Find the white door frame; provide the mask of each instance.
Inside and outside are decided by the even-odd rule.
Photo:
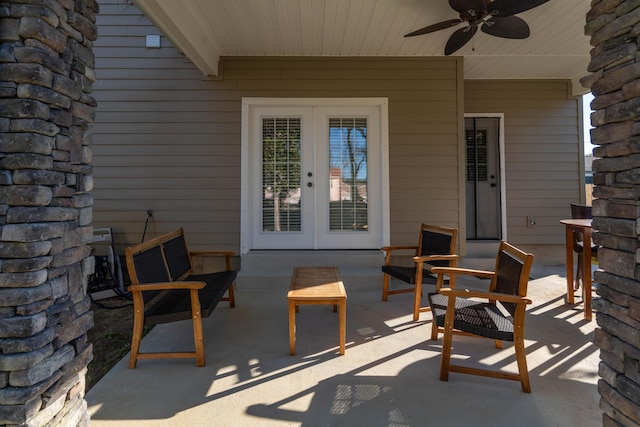
[[[390,245],[389,179],[388,152],[388,98],[264,98],[244,97],[242,101],[241,150],[241,239],[240,245],[242,254],[246,254],[252,249],[253,215],[250,211],[252,204],[250,199],[252,190],[250,167],[251,154],[250,149],[250,129],[251,111],[255,107],[374,107],[380,110],[380,172],[381,187],[380,201],[381,211],[378,216],[380,219],[377,225],[381,229],[379,246]]]
[[[499,118],[499,148],[500,198],[501,231],[502,236],[502,240],[507,240],[507,226],[506,203],[505,152],[504,118],[504,113],[465,113],[463,118]],[[464,198],[466,205],[466,192]]]

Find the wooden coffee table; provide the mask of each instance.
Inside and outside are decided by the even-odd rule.
[[[346,302],[347,296],[343,283],[340,278],[337,267],[294,267],[288,294],[289,330],[290,355],[295,355],[296,330],[295,317],[300,305],[317,305],[330,304],[334,305],[334,312],[339,309],[339,326],[340,354],[344,355],[345,351],[346,329]]]

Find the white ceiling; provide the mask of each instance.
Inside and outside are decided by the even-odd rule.
[[[458,14],[450,8],[447,0],[155,0],[134,0],[134,2],[162,32],[168,38],[207,75],[217,75],[219,58],[225,56],[442,56],[445,44],[451,33],[466,24],[409,39],[402,36],[406,33],[445,20],[458,18]],[[519,14],[531,27],[531,36],[524,40],[510,40],[494,37],[478,31],[473,40],[452,55],[464,56],[465,79],[497,79],[520,78],[547,79],[572,79],[574,94],[586,92],[577,81],[586,75],[590,55],[589,37],[584,35],[585,16],[591,6],[589,0],[551,0],[541,6]]]

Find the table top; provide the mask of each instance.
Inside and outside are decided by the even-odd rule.
[[[337,267],[295,267],[292,275],[291,282],[287,298],[305,299],[332,298],[346,298],[346,293],[343,282],[340,278]]]
[[[591,228],[592,224],[592,219],[564,219],[560,221],[561,223],[569,226],[585,228]]]

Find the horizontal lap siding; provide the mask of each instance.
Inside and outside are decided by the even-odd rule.
[[[579,100],[568,97],[570,82],[546,81],[491,81],[465,82],[465,113],[504,113],[505,139],[506,193],[508,239],[515,244],[564,244],[564,229],[558,220],[570,217],[570,203],[580,201],[580,143],[578,115],[579,111]],[[527,216],[537,217],[536,228],[527,228]]]
[[[390,207],[392,244],[415,243],[419,224],[424,222],[457,227],[459,222],[458,118],[460,111],[457,81],[459,61],[452,58],[390,58],[226,57],[220,64],[221,79],[203,79],[199,71],[162,38],[162,49],[144,49],[144,34],[160,34],[135,9],[114,1],[101,1],[100,36],[96,44],[98,82],[93,89],[99,103],[94,131],[95,226],[112,226],[121,245],[140,242],[147,209],[155,211],[147,232],[147,238],[183,226],[192,247],[239,249],[240,229],[241,97],[387,97],[389,101]],[[133,14],[123,21],[118,13]]]
[[[101,1],[99,19],[99,37],[95,45],[97,78],[93,93],[98,101],[96,122],[93,129],[94,169],[94,225],[114,227],[116,240],[120,247],[141,241],[148,209],[154,212],[146,232],[146,239],[180,227],[185,228],[191,248],[237,248],[239,239],[240,177],[240,102],[237,95],[229,96],[236,88],[224,82],[204,81],[201,73],[162,38],[162,49],[145,49],[145,35],[160,33],[134,8],[118,0]]]

